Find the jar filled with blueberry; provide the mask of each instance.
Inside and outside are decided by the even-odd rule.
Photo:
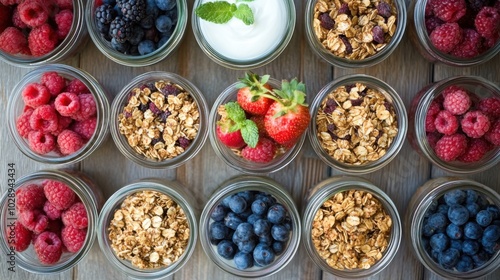
[[[448,177],[441,177],[427,182],[419,188],[412,198],[406,216],[406,230],[414,252],[419,261],[429,269],[443,277],[452,278],[472,279],[484,276],[495,270],[500,263],[499,253],[500,249],[500,197],[497,192],[486,186],[473,180]]]
[[[200,239],[205,252],[214,263],[227,272],[239,277],[263,277],[276,273],[289,263],[296,252],[298,248],[300,237],[300,226],[299,215],[292,199],[287,191],[276,182],[266,177],[248,176],[241,176],[229,180],[223,183],[218,190],[214,193],[205,206],[200,219]]]

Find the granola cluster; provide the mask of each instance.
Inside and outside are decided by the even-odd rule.
[[[358,190],[348,190],[334,195],[324,202],[315,215],[312,226],[311,237],[314,245],[321,258],[325,260],[330,267],[341,270],[348,269],[368,269],[381,259],[389,244],[392,221],[391,217],[386,213],[382,204],[371,193]]]
[[[126,137],[129,145],[138,153],[150,159],[159,161],[173,158],[181,154],[186,150],[197,135],[199,129],[200,117],[198,105],[191,95],[187,92],[179,85],[166,81],[160,80],[160,81],[135,88],[131,92],[127,103],[118,117],[120,133]]]
[[[142,269],[148,269],[168,266],[177,261],[184,252],[187,246],[190,234],[190,230],[186,216],[182,208],[174,201],[166,195],[155,191],[139,191],[127,197],[122,203],[120,208],[114,212],[114,216],[109,226],[109,233],[108,237],[111,242],[111,246],[119,258],[130,261],[133,266]]]
[[[360,165],[380,159],[386,152],[392,143],[398,132],[397,116],[392,105],[380,91],[360,83],[354,85],[340,86],[327,95],[321,104],[316,117],[317,134],[321,147],[334,159],[340,162],[356,165]]]
[[[318,0],[314,8],[314,13],[313,28],[316,36],[324,47],[336,56],[354,60],[361,60],[374,55],[386,47],[396,31],[397,11],[393,0]]]

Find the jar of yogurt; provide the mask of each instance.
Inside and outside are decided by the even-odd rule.
[[[215,0],[196,0],[193,10],[192,19],[192,24],[195,37],[199,45],[206,55],[219,64],[226,67],[236,69],[250,69],[262,66],[270,62],[280,55],[288,44],[293,34],[296,18],[295,6],[292,0],[256,0],[249,2],[245,2],[234,0],[228,0],[228,4],[241,5],[247,5],[252,11],[254,20],[252,24],[247,24],[236,17],[232,17],[227,23],[216,23],[205,20],[199,17],[195,12],[199,6]]]

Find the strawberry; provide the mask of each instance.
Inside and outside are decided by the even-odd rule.
[[[264,137],[269,137],[269,136],[265,128],[264,121],[264,116],[259,116],[253,115],[255,116],[251,116],[250,119],[251,120],[255,123],[258,129],[259,135],[259,136]]]
[[[237,102],[228,102],[219,109],[222,114],[221,119],[217,122],[216,133],[221,142],[230,148],[241,148],[246,145],[253,147],[256,146],[259,139],[258,128],[254,122],[246,118],[245,112]]]
[[[269,139],[261,136],[257,144],[254,148],[247,146],[241,150],[241,156],[246,159],[253,162],[264,163],[270,162],[274,158],[276,151],[277,147],[273,141]]]
[[[272,88],[267,82],[271,76],[267,75],[260,77],[258,75],[251,72],[245,74],[245,77],[240,79],[240,83],[236,85],[239,89],[237,95],[237,101],[244,110],[249,113],[255,115],[265,115],[272,103],[275,101],[262,95],[272,92]]]
[[[241,134],[241,130],[231,131],[225,126],[217,125],[216,130],[216,134],[219,140],[225,145],[230,148],[237,149],[244,147],[246,145]]]

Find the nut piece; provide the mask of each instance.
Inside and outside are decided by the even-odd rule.
[[[141,191],[128,196],[122,203],[120,208],[115,211],[113,220],[110,223],[108,236],[111,242],[111,246],[119,258],[130,261],[133,266],[143,269],[150,268],[156,268],[168,266],[178,260],[187,247],[190,231],[186,216],[182,208],[174,201],[166,195],[155,191]]]
[[[371,193],[357,190],[350,190],[336,194],[328,199],[318,210],[315,215],[312,226],[311,236],[314,246],[318,253],[328,264],[332,268],[341,270],[348,269],[368,269],[381,259],[389,244],[390,234],[392,226],[392,219],[385,211],[382,204]]]

